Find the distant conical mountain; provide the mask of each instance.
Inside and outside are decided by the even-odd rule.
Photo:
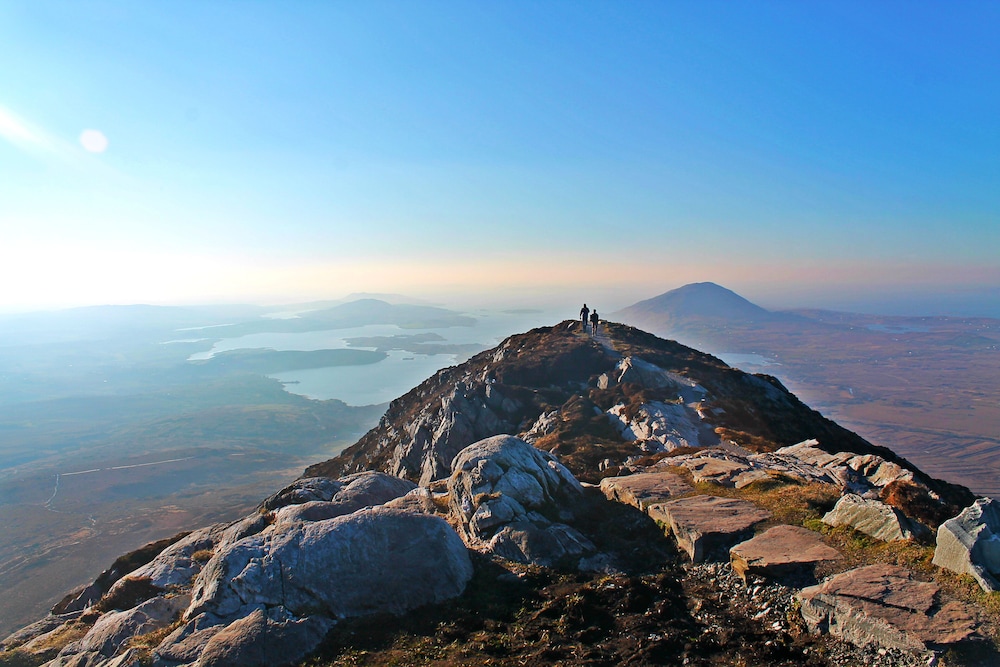
[[[761,322],[782,319],[784,315],[766,310],[728,289],[712,282],[702,282],[689,284],[635,304],[613,314],[611,318],[627,322],[654,331],[664,326],[681,325],[689,321],[710,319],[746,322]],[[661,326],[649,326],[653,322]]]

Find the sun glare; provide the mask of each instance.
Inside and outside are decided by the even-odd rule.
[[[108,148],[108,139],[101,131],[93,129],[86,129],[80,134],[79,141],[82,147],[89,152],[94,153],[102,153]]]

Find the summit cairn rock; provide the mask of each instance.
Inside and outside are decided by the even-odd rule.
[[[559,520],[571,518],[571,506],[584,489],[576,479],[555,457],[514,436],[504,435],[487,438],[467,447],[456,456],[447,486],[450,497],[450,509],[463,539],[470,548],[492,553],[512,561],[550,566],[566,558],[576,558],[595,550],[593,544],[579,532]]]
[[[964,604],[943,599],[936,584],[914,580],[908,571],[897,566],[881,564],[862,567],[839,574],[821,584],[803,589],[797,596],[802,617],[812,634],[828,633],[860,646],[874,645],[886,649],[896,649],[923,655],[933,653],[934,649],[962,641],[973,632],[974,622],[971,610]]]
[[[819,534],[806,528],[788,525],[778,525],[730,549],[730,559],[733,570],[745,581],[748,574],[754,574],[771,577],[781,577],[811,575],[813,567],[820,562],[839,559],[840,555],[836,550],[825,544]]]
[[[933,564],[958,573],[971,575],[985,591],[1000,591],[1000,508],[992,498],[982,498],[953,518],[939,525]]]
[[[897,509],[879,500],[863,498],[856,494],[846,494],[840,498],[834,508],[821,519],[829,526],[847,526],[880,540],[887,541],[898,541],[912,539],[919,534],[928,532],[922,526],[910,520]]]
[[[642,472],[630,475],[615,477],[607,477],[601,480],[600,489],[608,499],[630,505],[645,512],[652,505],[662,503],[690,492],[694,489],[678,475],[670,472]]]
[[[650,517],[669,528],[680,548],[684,550],[695,564],[727,552],[731,546],[748,538],[752,535],[754,525],[769,518],[770,513],[745,500],[699,495],[675,500],[650,506],[647,511]]]

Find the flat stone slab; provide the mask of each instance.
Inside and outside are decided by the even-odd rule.
[[[824,543],[819,534],[806,528],[787,525],[778,525],[730,549],[731,564],[735,572],[745,581],[748,573],[780,578],[805,573],[811,573],[816,563],[839,559],[840,555],[838,551]]]
[[[608,477],[601,480],[600,489],[608,499],[633,506],[645,512],[650,505],[662,503],[694,490],[679,475],[668,472],[649,472],[617,477]]]
[[[826,632],[860,646],[875,645],[889,649],[897,649],[922,654],[932,652],[934,648],[959,642],[971,635],[974,627],[974,617],[970,608],[960,602],[943,600],[936,584],[914,580],[909,571],[897,566],[884,564],[862,567],[839,574],[821,584],[803,589],[795,596],[801,604],[801,614],[810,632],[816,634]]]
[[[769,518],[771,514],[748,501],[704,495],[698,495],[649,506],[647,513],[650,517],[667,526],[677,541],[679,547],[688,553],[693,562],[701,562],[709,558],[725,555],[730,547],[751,537],[754,525]]]

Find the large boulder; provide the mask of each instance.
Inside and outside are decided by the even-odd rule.
[[[428,603],[438,602],[461,594],[472,575],[472,565],[463,542],[443,519],[430,515],[377,507],[330,519],[289,525],[280,530],[269,530],[238,541],[216,555],[206,565],[194,586],[192,603],[185,616],[189,619],[206,612],[221,617],[243,616],[260,606],[282,606],[296,616],[319,614],[334,618],[352,617],[382,612],[398,614]]]
[[[668,528],[675,538],[680,548],[686,552],[694,563],[727,555],[730,547],[753,536],[753,526],[771,517],[770,513],[745,500],[698,495],[650,506],[647,511],[650,517]]]
[[[821,519],[829,526],[847,526],[880,540],[887,541],[898,541],[912,539],[928,532],[924,527],[908,518],[897,509],[881,501],[862,497],[856,494],[845,494],[838,501],[834,508]]]
[[[908,571],[893,565],[871,565],[839,574],[821,584],[803,589],[797,596],[802,617],[810,631],[815,634],[828,633],[860,646],[874,645],[884,649],[895,649],[921,654],[931,653],[935,648],[960,642],[973,632],[974,622],[971,610],[961,603],[942,599],[938,585],[914,580]]]
[[[587,538],[561,521],[572,517],[572,505],[582,492],[582,487],[572,474],[549,453],[543,452],[515,436],[495,436],[475,443],[462,450],[454,459],[448,485],[450,510],[461,535],[470,547],[516,561],[547,565],[574,558],[595,550]]]
[[[989,498],[981,498],[954,518],[939,525],[933,563],[938,566],[958,573],[971,575],[985,591],[1000,591],[1000,508],[995,501]]]

